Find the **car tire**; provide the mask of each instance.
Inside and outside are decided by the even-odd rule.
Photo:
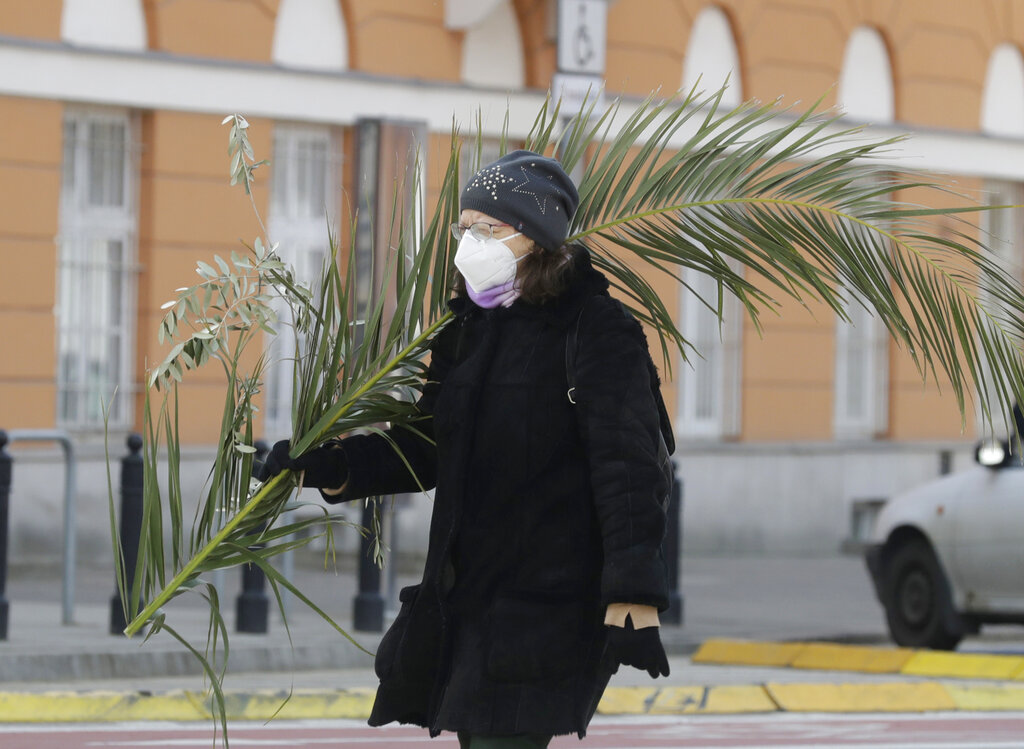
[[[925,541],[917,539],[901,544],[891,556],[885,570],[885,609],[890,635],[899,646],[948,650],[954,649],[964,636],[966,627],[953,607],[948,582],[931,547]]]

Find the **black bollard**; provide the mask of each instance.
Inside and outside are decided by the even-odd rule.
[[[663,549],[668,574],[669,608],[659,616],[663,623],[674,625],[682,625],[684,612],[684,596],[679,590],[679,570],[681,563],[681,516],[683,492],[683,481],[676,473],[676,462],[672,460],[673,472],[673,483],[667,511],[667,529]]]
[[[7,574],[9,495],[11,486],[12,468],[12,459],[5,449],[9,439],[6,431],[0,429],[0,641],[8,639],[9,603],[5,595]]]
[[[373,546],[374,540],[370,534],[361,538],[359,562],[359,591],[354,600],[354,630],[369,632],[382,632],[384,628],[385,601],[381,593],[381,571],[373,559]],[[363,509],[361,523],[364,528],[371,528],[373,524],[374,502],[366,502]]]
[[[249,563],[242,565],[242,591],[236,599],[236,631],[244,633],[267,633],[269,626],[269,599],[266,593],[266,578],[262,569],[255,565]],[[253,473],[257,476],[270,450],[267,442],[260,440],[255,443],[256,455]]]
[[[144,471],[141,451],[143,441],[140,435],[133,433],[128,436],[126,442],[129,452],[121,461],[120,488],[120,534],[123,568],[129,589],[129,594],[134,581],[137,564],[143,514],[143,487]],[[127,623],[125,615],[125,602],[120,599],[120,587],[116,587],[110,603],[109,633],[115,635],[123,635]],[[140,600],[140,607],[145,604]]]

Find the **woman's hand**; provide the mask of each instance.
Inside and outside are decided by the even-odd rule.
[[[652,678],[669,675],[670,671],[666,653],[660,640],[660,630],[656,607],[632,604],[613,604],[608,607],[605,620],[607,627],[609,651],[617,663],[647,671]]]
[[[290,443],[287,439],[276,443],[268,455],[260,472],[261,479],[266,481],[286,469],[302,474],[301,479],[301,486],[327,490],[329,494],[339,493],[348,479],[348,466],[344,451],[337,442],[331,442],[293,459],[289,456]]]

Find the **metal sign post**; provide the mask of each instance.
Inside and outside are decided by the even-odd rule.
[[[558,70],[552,82],[552,91],[555,99],[561,99],[563,112],[575,113],[580,110],[585,101],[602,103],[606,54],[607,0],[559,0],[558,13]]]

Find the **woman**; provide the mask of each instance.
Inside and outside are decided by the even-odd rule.
[[[427,382],[417,405],[423,419],[388,433],[348,437],[291,460],[287,440],[276,444],[266,462],[269,476],[284,468],[304,472],[303,485],[318,487],[329,503],[436,487],[423,582],[400,591],[401,611],[381,642],[374,662],[380,684],[369,724],[397,721],[458,733],[461,747],[545,747],[552,736],[574,732],[582,737],[611,675],[621,663],[668,676],[668,663],[658,635],[658,611],[667,608],[666,575],[660,548],[665,529],[666,477],[659,462],[660,423],[656,380],[640,325],[609,297],[607,279],[592,267],[586,249],[563,246],[579,198],[574,184],[556,161],[528,151],[514,151],[478,172],[462,191],[460,221],[451,228],[460,242],[454,261],[461,274],[451,306],[456,318],[434,340]]]

